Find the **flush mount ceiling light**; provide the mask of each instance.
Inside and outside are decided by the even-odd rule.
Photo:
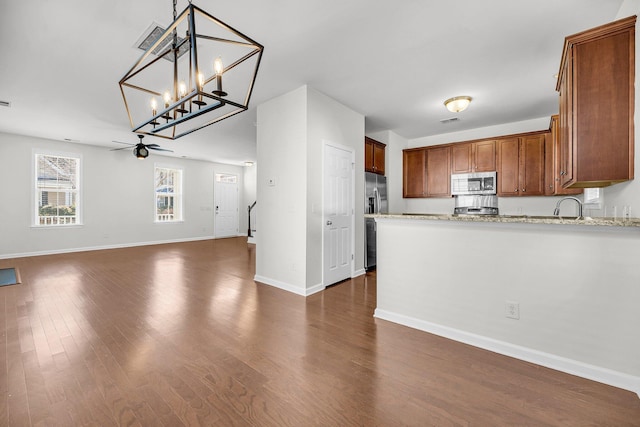
[[[176,0],[173,0],[173,23],[149,45],[145,52],[119,82],[120,88],[132,129],[136,133],[171,139],[175,139],[247,110],[264,47],[191,3],[178,16],[176,12]]]
[[[449,99],[444,102],[444,104],[449,111],[456,113],[460,112],[466,109],[469,105],[472,99],[471,97],[467,96],[460,96],[454,97]]]

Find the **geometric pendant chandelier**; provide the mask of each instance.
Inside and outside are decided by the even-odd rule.
[[[173,0],[173,22],[149,47],[119,82],[120,88],[133,132],[170,139],[176,139],[247,110],[264,47],[191,3],[177,17],[176,10],[176,0]]]

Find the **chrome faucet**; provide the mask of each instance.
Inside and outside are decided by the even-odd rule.
[[[577,203],[578,207],[578,215],[576,219],[581,219],[583,216],[583,205],[581,201],[577,198],[576,197],[568,196],[569,197],[565,197],[558,201],[555,209],[553,215],[555,216],[559,216],[560,210],[560,206],[562,202],[568,199],[574,200]]]

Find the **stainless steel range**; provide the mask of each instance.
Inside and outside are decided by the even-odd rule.
[[[459,174],[451,174],[451,185],[452,193],[455,197],[455,201],[454,214],[473,215],[498,215],[498,199],[496,193],[496,171],[492,172],[483,172]]]

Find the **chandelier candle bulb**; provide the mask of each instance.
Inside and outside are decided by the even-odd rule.
[[[157,113],[157,102],[155,98],[151,98],[150,104],[151,106],[152,111],[152,115],[155,116]]]
[[[221,76],[224,70],[223,64],[222,61],[220,57],[217,57],[214,61],[214,70],[216,74],[216,76]]]
[[[165,108],[168,108],[170,103],[171,99],[170,93],[167,91],[165,91],[163,97],[165,104]]]
[[[220,57],[219,57],[214,60],[214,70],[216,74],[217,89],[212,92],[214,95],[221,96],[226,96],[227,94],[222,88],[222,76],[224,69],[222,61]]]
[[[187,91],[186,85],[184,81],[181,81],[179,84],[179,94],[180,98],[182,98],[186,95]]]
[[[205,82],[204,76],[201,72],[197,74],[198,88],[198,92],[202,92],[204,88]],[[194,104],[198,105],[199,109],[200,108],[205,105],[208,105],[204,102],[201,94],[199,94],[196,100],[193,101]]]

